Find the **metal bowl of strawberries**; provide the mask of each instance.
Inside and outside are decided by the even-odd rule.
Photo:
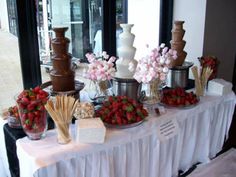
[[[125,128],[130,128],[139,125],[144,122],[145,118],[149,115],[146,109],[144,109],[143,104],[140,103],[133,99],[126,96],[110,96],[107,101],[104,102],[100,108],[95,111],[96,117],[100,117],[104,123],[108,128],[116,128],[120,129]]]
[[[181,88],[176,88],[174,89],[167,89],[163,90],[163,96],[162,94],[161,104],[167,107],[187,108],[191,108],[195,106],[199,103],[200,99],[196,96],[196,94],[192,92],[193,91],[187,92],[185,89]]]

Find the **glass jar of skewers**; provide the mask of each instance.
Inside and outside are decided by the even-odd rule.
[[[53,99],[48,100],[47,104],[45,106],[48,112],[52,118],[56,126],[57,134],[57,142],[60,144],[66,144],[70,142],[71,140],[71,138],[69,130],[70,125],[76,106],[78,102],[74,97],[65,95],[57,95],[54,101],[51,100]]]
[[[205,96],[205,95],[207,91],[207,85],[209,78],[211,75],[213,71],[210,67],[205,67],[201,68],[201,71],[198,71],[198,67],[197,66],[193,66],[191,69],[195,80],[195,92],[198,97]]]

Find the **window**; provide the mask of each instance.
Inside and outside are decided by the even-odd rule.
[[[70,51],[75,59],[78,58],[84,58],[84,54],[89,51],[98,52],[102,49],[107,51],[110,55],[116,55],[116,47],[117,27],[121,22],[135,23],[136,28],[133,32],[135,33],[137,42],[139,37],[149,34],[149,31],[144,32],[141,28],[145,28],[148,30],[153,30],[156,34],[151,36],[150,41],[153,40],[155,44],[158,42],[158,16],[146,17],[145,16],[150,9],[152,7],[156,15],[160,13],[160,34],[159,41],[167,43],[170,39],[170,35],[172,20],[170,11],[172,11],[173,0],[148,0],[148,2],[141,0],[119,0],[115,1],[107,0],[59,0],[40,0],[36,1],[37,10],[35,7],[35,3],[31,1],[24,2],[17,0],[17,6],[19,22],[19,28],[20,52],[22,64],[23,79],[25,87],[32,87],[41,83],[40,63],[39,62],[42,56],[39,59],[39,46],[40,44],[40,54],[46,54],[46,56],[51,52],[50,45],[50,39],[54,36],[50,29],[55,25],[68,25],[69,29],[67,35],[71,40]],[[37,35],[34,24],[36,24],[34,17],[36,10],[42,13],[38,13],[38,21],[39,43],[36,39]],[[149,43],[149,41],[140,39],[140,44]],[[148,21],[155,22],[155,26],[153,23],[147,24]],[[160,7],[154,7],[160,3]],[[147,5],[147,6],[140,5],[143,3]],[[138,50],[142,51],[142,46]],[[31,10],[27,11],[26,7]],[[136,8],[138,4],[140,8]],[[133,18],[131,15],[133,12]],[[138,23],[142,25],[137,25]]]

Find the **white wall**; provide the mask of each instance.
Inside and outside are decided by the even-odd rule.
[[[194,62],[194,64],[199,66],[199,63],[197,58],[202,56],[203,52],[204,34],[205,21],[206,1],[208,0],[175,0],[174,3],[174,7],[173,20],[178,20],[185,21],[184,25],[183,25],[186,32],[185,33],[184,40],[186,41],[186,45],[184,49],[187,53],[187,55],[186,60]],[[194,78],[192,76],[192,72],[190,72],[190,78]]]
[[[6,0],[0,0],[0,29],[5,31],[9,32],[9,28],[8,17],[7,7]]]
[[[135,46],[137,50],[136,51],[135,59],[139,59],[140,57],[144,55],[145,48],[146,44],[150,44],[149,45],[154,47],[158,46],[159,42],[159,24],[160,0],[128,0],[128,23],[133,24],[134,24],[134,26],[131,33],[135,34],[135,38],[134,45]]]

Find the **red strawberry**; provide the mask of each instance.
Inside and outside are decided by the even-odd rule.
[[[117,118],[116,116],[116,120],[118,124],[118,125],[122,125],[122,120],[120,116],[118,116]]]
[[[35,105],[33,104],[29,104],[28,103],[27,108],[28,111],[32,111],[35,107]]]
[[[122,123],[125,125],[128,124],[128,123],[127,119],[122,119]]]
[[[126,115],[128,122],[129,122],[133,121],[134,117],[134,114],[129,112],[127,112]]]
[[[137,116],[136,119],[137,122],[141,121],[143,119],[141,117]]]
[[[30,112],[28,113],[28,117],[32,122],[34,118],[34,116],[35,118],[34,113]]]
[[[128,103],[129,104],[124,104],[122,107],[122,109],[128,112],[132,112],[134,110],[134,106],[133,108],[132,104]]]
[[[143,109],[141,110],[144,116],[147,117],[148,115],[148,113],[146,109]]]
[[[28,98],[24,97],[21,99],[21,103],[24,105],[28,105],[30,102]]]
[[[42,89],[38,86],[34,88],[33,91],[35,93],[40,93],[38,92]]]
[[[111,122],[112,124],[116,124],[116,120],[114,119],[112,119]]]

